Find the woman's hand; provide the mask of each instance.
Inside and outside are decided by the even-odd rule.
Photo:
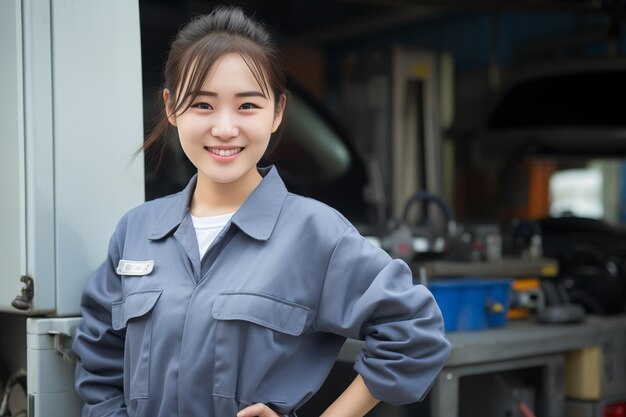
[[[262,403],[256,403],[241,410],[237,413],[237,417],[282,417],[266,405]]]

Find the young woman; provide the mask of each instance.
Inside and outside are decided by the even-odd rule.
[[[316,392],[328,374],[346,337],[364,340],[366,347],[355,360],[356,380],[326,411],[323,416],[363,416],[380,400],[396,405],[421,400],[448,358],[449,345],[444,335],[440,311],[426,287],[414,286],[408,266],[369,244],[342,215],[322,203],[287,192],[275,167],[256,167],[282,119],[286,104],[284,78],[277,49],[263,28],[236,8],[221,8],[195,19],[180,31],[171,47],[165,70],[164,118],[147,143],[163,136],[168,124],[176,128],[183,150],[198,172],[182,192],[143,204],[123,216],[110,242],[108,257],[86,284],[82,301],[84,322],[77,331],[73,349],[78,358],[75,387],[85,402],[83,416],[194,417],[290,416]]]

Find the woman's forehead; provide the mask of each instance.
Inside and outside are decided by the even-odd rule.
[[[262,67],[249,56],[245,57],[240,52],[226,52],[218,57],[212,62],[204,62],[200,57],[196,57],[192,62],[186,74],[183,74],[183,83],[181,91],[187,91],[187,94],[200,90],[226,91],[244,89],[247,91],[252,89],[257,90],[266,95],[272,89],[264,88],[263,84],[267,84],[267,77]]]
[[[231,52],[223,55],[218,58],[211,67],[204,78],[203,85],[214,84],[216,88],[237,86],[238,85],[246,85],[253,84],[256,88],[260,88],[252,71],[244,59],[240,54]]]

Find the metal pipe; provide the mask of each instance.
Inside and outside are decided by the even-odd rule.
[[[27,374],[26,369],[22,368],[13,373],[9,378],[6,385],[0,406],[0,417],[8,416],[8,404],[11,393],[14,387],[20,380],[25,379]]]

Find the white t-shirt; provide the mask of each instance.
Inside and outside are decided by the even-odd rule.
[[[230,220],[234,213],[234,212],[222,215],[205,217],[198,217],[191,215],[196,235],[199,248],[200,259],[201,259],[213,241],[224,227]]]

